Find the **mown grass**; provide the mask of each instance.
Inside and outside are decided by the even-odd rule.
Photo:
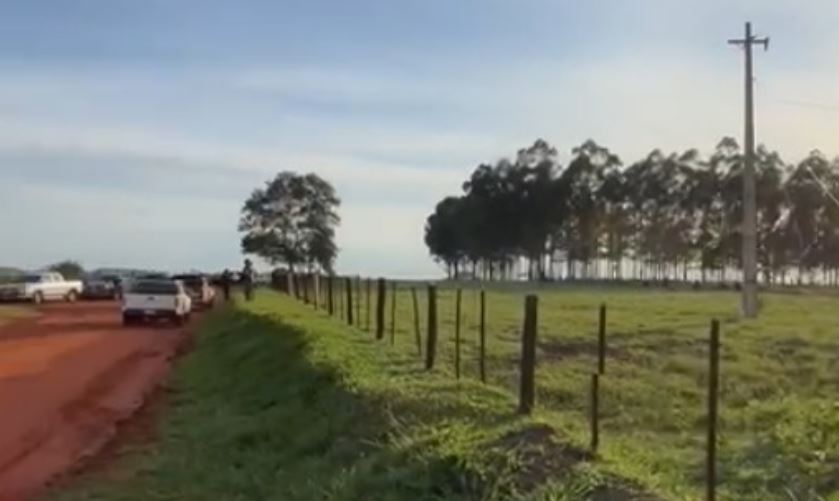
[[[722,323],[721,402],[719,466],[721,500],[839,500],[839,327],[837,323],[837,298],[812,294],[763,294],[760,319],[744,321],[738,315],[739,296],[733,292],[706,292],[584,287],[540,287],[529,289],[525,286],[488,290],[488,371],[491,385],[516,392],[524,294],[536,293],[540,296],[537,382],[538,418],[556,426],[573,443],[584,445],[588,439],[587,419],[590,375],[596,368],[596,339],[598,306],[604,302],[608,308],[608,351],[606,375],[601,380],[602,425],[600,459],[601,469],[629,478],[670,499],[701,499],[703,495],[708,338],[710,320],[717,317]],[[463,290],[462,325],[463,378],[474,381],[478,377],[477,350],[478,291],[473,288]],[[454,288],[450,284],[439,293],[440,341],[438,351],[439,372],[452,378],[454,359]],[[398,292],[394,351],[414,354],[413,312],[407,283]],[[425,334],[426,293],[420,288],[420,323]],[[362,327],[366,327],[366,298],[362,293]],[[386,325],[390,326],[390,304],[388,300]]]
[[[426,373],[419,366],[415,351],[389,348],[360,330],[352,329],[285,296],[264,291],[252,302],[216,311],[202,321],[194,349],[178,365],[157,441],[121,461],[118,475],[92,475],[53,497],[65,500],[314,500],[472,500],[513,499],[578,500],[600,495],[602,499],[642,499],[623,482],[602,471],[543,422],[515,415],[515,402],[509,392],[467,379],[455,382],[445,371]]]

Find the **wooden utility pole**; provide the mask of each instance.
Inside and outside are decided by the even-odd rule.
[[[758,38],[753,35],[751,29],[751,23],[747,22],[745,26],[745,38],[728,40],[729,44],[743,46],[745,54],[745,111],[743,189],[742,256],[743,281],[742,294],[742,309],[744,317],[754,319],[757,315],[758,304],[757,293],[757,231],[755,174],[754,163],[754,127],[753,104],[753,78],[752,45],[762,45],[768,50],[769,38]]]

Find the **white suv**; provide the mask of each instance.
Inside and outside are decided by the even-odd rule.
[[[139,321],[164,319],[169,320],[178,325],[188,322],[192,309],[192,303],[191,299],[184,289],[182,282],[170,279],[140,279],[129,284],[127,290],[124,291],[122,309],[123,325],[130,325]]]

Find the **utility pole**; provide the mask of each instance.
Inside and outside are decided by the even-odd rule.
[[[742,310],[745,318],[756,318],[758,309],[757,288],[757,231],[755,174],[754,161],[754,134],[752,45],[763,45],[764,49],[768,50],[769,38],[756,38],[751,32],[751,23],[747,22],[745,26],[745,38],[729,40],[729,44],[741,46],[745,49],[745,111],[743,187],[742,257],[743,280],[742,295]]]

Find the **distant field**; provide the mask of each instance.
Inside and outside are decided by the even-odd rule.
[[[719,476],[723,498],[743,500],[794,499],[839,499],[839,329],[836,298],[812,294],[763,294],[760,319],[742,322],[738,316],[739,296],[733,292],[678,292],[642,289],[553,287],[547,288],[506,287],[502,290],[487,290],[488,377],[491,384],[516,392],[518,381],[518,359],[524,295],[532,291],[540,296],[537,383],[537,411],[580,445],[587,444],[590,374],[596,370],[596,341],[598,306],[604,302],[608,308],[608,351],[606,375],[602,380],[601,457],[610,471],[635,479],[672,499],[700,499],[703,488],[708,330],[711,318],[718,318],[722,325],[720,456]],[[464,378],[478,379],[477,350],[478,291],[463,290],[462,373]],[[440,343],[438,349],[439,370],[454,373],[454,289],[447,285],[439,294]],[[413,312],[408,289],[397,295],[396,349],[416,352],[413,330]],[[421,334],[425,337],[426,293],[419,288]],[[362,293],[362,328],[367,319]]]

